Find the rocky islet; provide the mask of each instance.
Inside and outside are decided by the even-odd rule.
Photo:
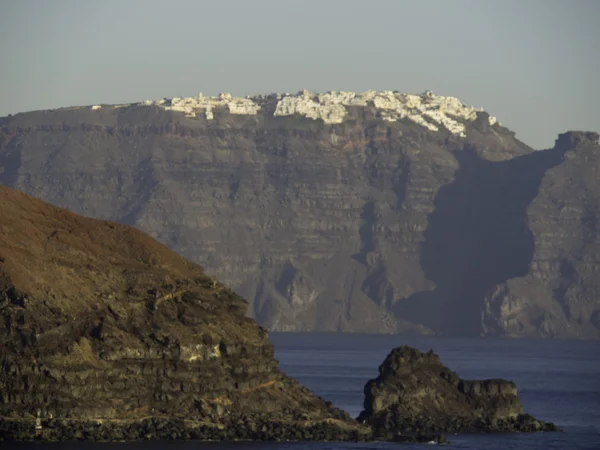
[[[535,419],[523,411],[523,407],[517,395],[517,387],[513,382],[500,379],[476,380],[464,380],[441,363],[438,355],[431,351],[424,353],[407,346],[401,346],[392,350],[379,368],[379,377],[366,382],[364,408],[358,420],[371,426],[376,436],[391,436],[417,433],[423,435],[435,433],[516,432],[557,431],[556,425]]]

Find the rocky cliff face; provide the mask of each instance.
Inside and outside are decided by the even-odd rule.
[[[304,94],[238,99],[228,96],[164,100],[135,105],[101,106],[28,113],[2,119],[0,126],[0,182],[77,212],[134,225],[203,266],[250,301],[249,314],[270,329],[580,337],[598,338],[600,306],[593,289],[593,247],[586,244],[595,240],[595,179],[578,171],[596,171],[598,147],[592,135],[568,134],[553,150],[534,152],[486,113],[466,106],[456,99],[426,93],[420,96],[388,92]],[[576,218],[567,224],[562,216],[545,217],[554,201],[586,218],[579,229]],[[548,269],[565,258],[582,271]],[[554,245],[559,235],[569,236],[570,242]],[[536,279],[520,290],[517,286],[523,279]],[[572,238],[574,228],[582,235],[577,245]],[[569,183],[570,195],[558,187]],[[586,204],[575,206],[583,194]]]
[[[495,288],[486,294],[482,318],[484,333],[514,336],[559,336],[598,337],[600,328],[600,281],[599,272],[600,238],[598,227],[600,216],[600,137],[597,133],[567,133],[559,136],[554,150],[545,153],[549,155],[553,152],[560,163],[549,168],[542,179],[538,191],[527,209],[527,220],[534,239],[531,261],[522,276],[510,278],[497,284]]]
[[[425,354],[411,347],[403,346],[392,350],[380,367],[378,377],[368,382],[365,387],[364,411],[360,415],[359,420],[369,423],[377,434],[404,433],[418,431],[422,433],[447,432],[494,432],[556,430],[555,425],[539,421],[528,415],[523,414],[523,408],[517,396],[517,386],[512,382],[500,379],[480,380],[464,380],[442,364],[438,356],[432,350]]]
[[[153,438],[236,439],[362,439],[370,433],[350,418],[279,371],[266,330],[245,316],[246,302],[192,264],[141,232],[127,226],[80,217],[7,188],[0,187],[0,439],[103,439],[108,440]]]

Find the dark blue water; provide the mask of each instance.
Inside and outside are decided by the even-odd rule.
[[[554,433],[448,436],[451,443],[443,447],[449,449],[485,449],[494,450],[517,449],[600,449],[600,346],[598,342],[461,339],[417,337],[327,334],[272,333],[271,338],[275,345],[277,356],[284,370],[310,388],[316,394],[334,402],[337,406],[356,416],[361,411],[363,395],[362,390],[367,380],[376,376],[378,366],[393,347],[406,344],[425,351],[431,348],[441,356],[443,362],[464,378],[506,378],[516,382],[526,411],[543,420],[555,422],[564,432]],[[408,449],[424,449],[428,444],[415,445],[386,443],[302,443],[206,444],[191,442],[146,442],[125,444],[52,444],[41,445],[44,449],[69,450],[167,450],[225,450],[229,448],[255,450],[264,448],[271,450],[332,450],[351,449],[356,450],[401,448]],[[2,448],[30,450],[41,446],[32,444],[23,445],[5,444]]]

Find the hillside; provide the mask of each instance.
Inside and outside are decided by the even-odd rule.
[[[266,330],[245,316],[247,303],[204,272],[201,267],[189,262],[141,232],[128,226],[81,217],[5,187],[0,187],[0,412],[0,439],[33,439],[37,434],[46,440],[85,439],[111,440],[148,438],[237,439],[357,439],[368,433],[347,415],[311,393],[279,370]],[[33,427],[37,418],[41,429]]]

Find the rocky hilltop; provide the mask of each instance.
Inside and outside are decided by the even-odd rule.
[[[523,413],[523,407],[517,395],[517,386],[512,382],[500,379],[480,380],[464,380],[441,363],[439,356],[431,351],[423,353],[406,345],[392,350],[379,368],[379,376],[366,384],[365,391],[364,411],[359,415],[359,420],[370,424],[377,435],[384,436],[416,432],[423,433],[448,432],[448,433],[467,432],[555,431],[556,427],[550,423],[545,423]]]
[[[560,136],[554,149],[534,152],[486,112],[463,104],[459,99],[427,93],[416,95],[388,91],[304,93],[237,98],[227,94],[167,99],[124,105],[98,105],[25,113],[0,119],[0,182],[81,214],[136,226],[183,255],[199,263],[250,301],[249,315],[271,330],[439,333],[444,334],[600,338],[599,280],[595,277],[599,183],[598,134],[573,131]]]
[[[285,439],[300,440],[363,439],[371,433],[347,415],[314,395],[279,370],[266,330],[245,316],[246,302],[203,271],[201,267],[189,262],[144,234],[128,226],[81,217],[5,187],[0,187],[0,439],[85,439],[122,440],[160,438],[217,439]]]

